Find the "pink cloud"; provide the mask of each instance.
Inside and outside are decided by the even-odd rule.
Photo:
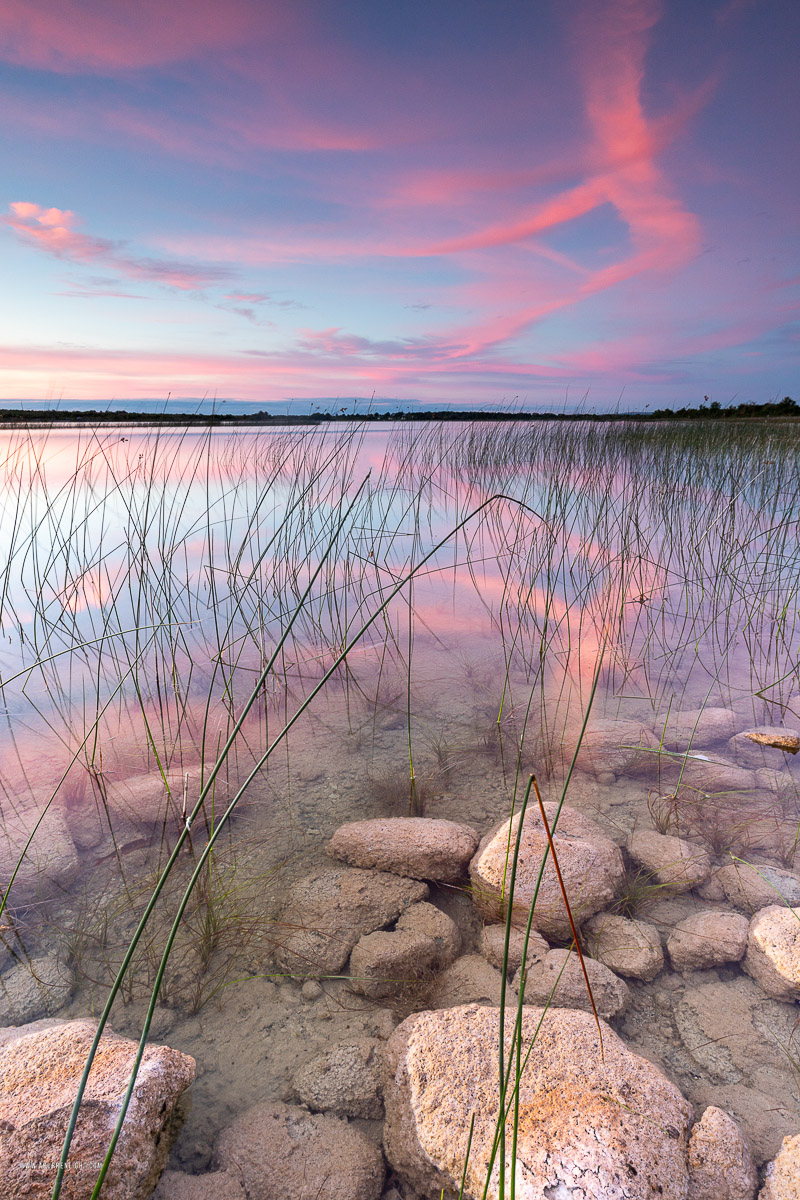
[[[10,215],[0,218],[1,222],[11,228],[20,240],[60,259],[82,264],[89,264],[112,270],[126,278],[149,282],[184,291],[196,291],[229,278],[232,272],[226,267],[192,264],[173,260],[131,256],[125,252],[124,244],[84,234],[74,228],[76,217],[72,211],[55,208],[46,209],[32,202],[18,201],[10,204]]]

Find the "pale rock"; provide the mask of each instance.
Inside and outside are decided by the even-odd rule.
[[[775,1159],[767,1166],[764,1186],[759,1194],[758,1200],[800,1200],[800,1134],[784,1138],[781,1148]]]
[[[703,910],[681,921],[672,929],[667,941],[667,948],[672,965],[676,970],[683,971],[703,969],[741,960],[746,950],[749,924],[747,918],[741,914],[716,910]]]
[[[364,936],[356,944],[351,954],[349,967],[350,985],[355,992],[376,999],[390,996],[420,982],[432,972],[437,952],[435,942],[424,933],[409,931],[378,931]]]
[[[624,869],[620,850],[589,817],[566,805],[561,810],[553,838],[566,891],[575,920],[580,923],[612,902],[622,884]],[[512,911],[512,924],[526,926],[542,861],[547,851],[547,860],[533,914],[532,927],[546,937],[569,937],[571,930],[543,824],[538,810],[529,808],[526,814],[521,838]],[[520,818],[517,814],[483,839],[470,866],[473,900],[480,912],[490,920],[504,919],[507,902],[501,899],[503,888],[507,887]],[[551,829],[557,810],[556,804],[547,803],[545,809]]]
[[[647,981],[652,980],[663,968],[664,958],[659,931],[654,925],[636,919],[632,920],[610,913],[600,913],[590,919],[582,928],[582,943],[591,955],[595,959],[617,974]]]
[[[747,950],[742,964],[744,969],[758,984],[767,995],[774,999],[792,1001],[800,998],[800,908],[790,908],[774,905],[757,912],[750,922],[747,943]]]
[[[753,771],[739,765],[723,755],[711,750],[706,752],[693,750],[683,754],[661,755],[660,768],[662,776],[676,782],[680,779],[680,784],[711,795],[730,792],[741,793],[745,796],[758,789],[758,782]]]
[[[177,1171],[168,1170],[164,1172],[151,1200],[247,1200],[246,1192],[236,1172],[220,1171],[196,1175],[191,1175]]]
[[[297,882],[290,890],[275,933],[281,940],[275,954],[276,965],[287,973],[296,976],[325,976],[339,973],[344,967],[356,943],[362,936],[390,925],[412,904],[427,899],[428,885],[418,881],[404,879],[390,873],[343,867],[334,867],[313,873]]]
[[[506,929],[505,924],[492,924],[483,926],[479,941],[479,951],[493,967],[502,970],[504,958]],[[518,970],[521,964],[525,947],[525,930],[512,925],[510,932],[506,969],[511,975]],[[529,970],[538,964],[549,951],[550,946],[541,935],[531,929],[527,949],[526,962]]]
[[[741,862],[734,862],[720,868],[714,874],[714,878],[720,883],[729,902],[743,911],[752,915],[763,908],[782,903],[788,906],[800,904],[800,878],[791,872],[774,867],[760,864],[756,866]]]
[[[5,893],[16,870],[10,893],[10,903],[24,903],[40,896],[46,897],[70,884],[78,875],[80,868],[78,853],[61,809],[53,803],[47,810],[29,809],[16,813],[6,812],[0,822],[0,893]],[[31,844],[27,846],[28,840],[32,837]]]
[[[481,955],[472,954],[461,957],[439,975],[434,982],[430,1003],[432,1007],[443,1009],[465,1004],[499,1005],[503,978],[501,972],[493,968]]]
[[[711,872],[711,863],[706,851],[681,838],[649,831],[642,831],[631,835],[628,846],[631,857],[636,863],[650,872],[657,883],[667,886],[673,894],[689,891],[708,878]]]
[[[455,922],[444,912],[433,904],[423,901],[411,905],[399,918],[395,927],[398,932],[421,934],[431,939],[434,943],[435,954],[431,964],[436,968],[448,965],[457,957],[461,948],[461,935]]]
[[[599,776],[609,773],[617,776],[656,768],[658,742],[650,729],[636,721],[601,718],[590,722],[584,733],[578,754],[578,766]],[[565,737],[564,748],[567,757],[571,757],[577,742],[577,735],[574,742]]]
[[[379,1200],[385,1175],[382,1153],[363,1132],[338,1117],[310,1113],[303,1108],[276,1102],[260,1104],[244,1112],[220,1135],[215,1152],[215,1164],[240,1176],[249,1200]]]
[[[72,975],[68,968],[54,958],[42,957],[20,963],[0,977],[0,1026],[23,1025],[47,1017],[51,1017],[69,1001],[73,990]]]
[[[750,1151],[738,1125],[728,1113],[714,1106],[708,1106],[701,1119],[692,1129],[688,1146],[689,1194],[692,1200],[754,1200],[758,1183],[758,1177]]]
[[[670,713],[665,726],[657,727],[656,734],[660,737],[663,730],[663,746],[669,750],[702,750],[722,742],[727,742],[736,732],[739,722],[736,713],[729,709],[720,707],[706,707],[702,709],[684,710]]]
[[[593,1011],[578,953],[564,949],[552,949],[526,979],[525,1000],[530,1003],[555,1006],[586,1011]],[[630,1002],[630,992],[626,983],[601,963],[584,955],[584,964],[595,1006],[599,1015],[605,1019],[611,1019],[622,1014]],[[513,979],[513,988],[519,991],[521,971]]]
[[[733,736],[728,743],[729,751],[736,761],[753,768],[768,767],[777,767],[789,757],[796,755],[800,747],[800,735],[794,730],[777,727],[764,726],[750,728]]]
[[[335,832],[327,848],[331,856],[354,867],[377,869],[408,877],[455,884],[462,879],[479,843],[479,834],[470,827],[447,820],[423,818],[400,817],[374,819],[352,822],[342,826]]]
[[[520,1027],[526,1056],[520,1084],[520,1116],[517,1147],[517,1195],[534,1198],[608,1200],[686,1200],[688,1180],[687,1147],[692,1107],[654,1065],[631,1053],[609,1027],[602,1024],[602,1051],[594,1016],[573,1010],[524,1006]],[[469,1005],[453,1009],[414,1014],[399,1026],[388,1043],[385,1142],[387,1157],[398,1174],[426,1197],[457,1196],[466,1160],[465,1196],[481,1197],[494,1141],[499,1106],[497,1072],[500,1010]],[[516,1012],[506,1012],[505,1046],[512,1046]],[[488,1200],[499,1200],[496,1167],[488,1191]],[[466,1158],[471,1116],[475,1115],[470,1155]],[[510,1115],[506,1143],[508,1155],[512,1144]]]
[[[44,1021],[0,1032],[0,1195],[35,1200],[49,1200],[56,1172],[50,1164],[59,1159],[70,1113],[96,1028],[92,1020]],[[122,1132],[103,1187],[103,1200],[146,1200],[151,1196],[169,1155],[174,1112],[179,1098],[195,1077],[194,1059],[164,1046],[146,1046]],[[73,1200],[88,1200],[98,1174],[91,1164],[103,1161],[135,1061],[138,1043],[118,1036],[106,1026],[89,1078],[69,1154],[68,1196]],[[31,1169],[30,1163],[47,1164]]]
[[[342,1117],[381,1119],[384,1114],[382,1095],[383,1081],[383,1045],[379,1040],[365,1037],[336,1044],[316,1056],[303,1067],[295,1078],[295,1087],[302,1103],[312,1110],[332,1113]]]
[[[702,899],[713,902],[721,902],[726,900],[727,896],[724,887],[718,877],[719,869],[715,869],[707,879],[695,886],[693,890],[696,895]]]

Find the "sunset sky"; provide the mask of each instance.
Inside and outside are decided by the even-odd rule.
[[[273,404],[293,399],[370,397],[470,406],[519,402],[531,408],[645,409],[714,400],[760,402],[790,394],[800,401],[798,312],[800,197],[799,109],[800,2],[792,0],[170,0],[0,0],[0,102],[2,113],[0,336],[0,398],[221,397]]]

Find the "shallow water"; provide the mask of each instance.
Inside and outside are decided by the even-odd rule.
[[[3,434],[2,549],[2,809],[5,831],[27,829],[50,801],[69,831],[76,870],[63,870],[64,847],[14,882],[8,900],[4,980],[16,965],[57,958],[73,991],[68,1002],[36,1011],[72,1017],[99,1012],[138,917],[198,794],[201,764],[206,772],[242,720],[216,785],[213,814],[197,820],[113,1011],[113,1028],[138,1037],[160,952],[183,886],[229,796],[253,773],[189,909],[165,978],[152,1035],[198,1059],[192,1110],[173,1153],[174,1162],[194,1171],[207,1167],[215,1133],[258,1099],[293,1098],[296,1070],[327,1045],[355,1033],[383,1037],[425,994],[380,1005],[355,994],[344,977],[310,988],[276,976],[272,954],[289,885],[326,862],[325,843],[340,824],[365,817],[418,812],[468,823],[482,834],[510,813],[531,770],[557,799],[584,716],[644,725],[658,742],[676,712],[710,706],[731,709],[739,727],[800,724],[797,614],[799,489],[795,445],[780,432],[687,432],[545,426],[504,429],[374,429],[282,434],[71,431]],[[767,999],[737,964],[684,975],[667,968],[650,983],[631,981],[632,1005],[615,1026],[632,1048],[658,1064],[697,1106],[715,1102],[739,1117],[760,1162],[796,1129],[800,1103],[795,1006]],[[795,867],[798,770],[792,757],[771,749],[763,761],[776,772],[767,784],[675,810],[669,830],[699,839],[720,864],[736,854],[758,863]],[[620,845],[636,830],[651,828],[673,759],[653,753],[651,766],[630,775],[579,759],[566,801],[595,818]],[[698,908],[729,908],[726,902],[657,893],[639,913],[663,932]],[[432,895],[461,927],[464,953],[475,950],[480,924],[465,890],[439,888]],[[283,633],[286,641],[245,713],[252,690]],[[283,737],[282,731],[321,683],[321,689]],[[724,741],[701,753],[728,756]]]

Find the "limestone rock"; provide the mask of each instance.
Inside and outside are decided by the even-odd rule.
[[[241,1177],[249,1200],[378,1200],[383,1186],[384,1166],[380,1150],[358,1129],[337,1117],[309,1113],[305,1109],[281,1103],[263,1103],[244,1112],[219,1137],[215,1153],[215,1164]]]
[[[705,910],[690,916],[676,925],[668,937],[667,948],[673,967],[680,971],[702,969],[742,960],[746,949],[749,924],[747,918],[739,913]]]
[[[631,1053],[612,1030],[603,1024],[603,1058],[594,1017],[573,1010],[524,1006],[522,1018],[523,1044],[531,1049],[521,1078],[519,1135],[517,1149],[517,1196],[558,1198],[577,1196],[594,1200],[686,1200],[688,1182],[687,1145],[691,1106],[654,1065]],[[385,1142],[387,1157],[398,1174],[426,1197],[438,1200],[443,1187],[448,1198],[457,1196],[465,1161],[471,1116],[475,1117],[472,1145],[467,1165],[465,1196],[482,1196],[498,1115],[497,1065],[500,1015],[498,1009],[469,1005],[453,1009],[415,1014],[399,1026],[388,1043]],[[515,1012],[506,1013],[505,1045],[512,1045]],[[496,1168],[488,1192],[490,1200],[499,1198]],[[509,1155],[512,1142],[510,1117],[506,1145]]]
[[[763,908],[777,904],[800,905],[800,878],[791,872],[774,867],[761,865],[754,866],[741,862],[735,862],[719,868],[713,876],[721,885],[729,902],[738,908],[750,914],[756,913]]]
[[[782,759],[785,761],[787,755],[796,755],[800,747],[800,735],[794,730],[777,727],[765,727],[750,728],[732,737],[727,745],[731,754],[738,762],[753,768],[778,766]]]
[[[800,1200],[800,1134],[784,1138],[781,1149],[775,1159],[767,1167],[764,1187],[759,1194],[758,1200]]]
[[[758,1183],[758,1178],[750,1151],[738,1125],[729,1114],[714,1106],[709,1106],[692,1129],[689,1142],[688,1155],[691,1200],[754,1200]]]
[[[24,1197],[28,1200],[48,1200],[56,1174],[51,1164],[59,1158],[69,1116],[96,1026],[91,1020],[41,1022],[0,1033],[0,1195]],[[178,1098],[195,1077],[194,1059],[166,1047],[146,1046],[126,1119],[102,1192],[110,1200],[148,1200],[166,1163],[170,1147],[169,1129]],[[88,1200],[97,1176],[91,1165],[104,1158],[136,1054],[137,1044],[106,1029],[100,1042],[70,1150],[69,1196],[74,1200]],[[30,1162],[46,1164],[31,1170]]]
[[[569,806],[563,806],[553,837],[565,886],[575,920],[579,923],[610,904],[622,883],[624,871],[620,850],[593,821]],[[479,910],[490,920],[504,919],[505,902],[501,898],[502,888],[507,885],[519,822],[518,814],[483,839],[470,865],[473,899]],[[547,837],[538,811],[528,807],[521,839],[511,923],[525,926],[543,858],[548,849]],[[533,915],[533,928],[547,937],[570,937],[570,928],[551,854],[547,853],[547,860]],[[556,804],[544,804],[551,829],[557,810]]]
[[[559,1007],[591,1011],[591,1002],[577,952],[561,949],[554,949],[549,951],[542,962],[528,977],[525,989],[525,1000],[531,1003],[544,1005],[549,1003]],[[630,993],[627,985],[603,964],[584,955],[584,963],[598,1014],[606,1020],[624,1013],[630,999]],[[514,989],[519,989],[519,972],[513,981]]]
[[[302,1102],[312,1110],[332,1113],[339,1116],[380,1120],[384,1114],[382,1097],[383,1081],[383,1045],[378,1039],[360,1038],[355,1040],[336,1044],[316,1056],[301,1069],[295,1079],[295,1087]]]
[[[651,767],[655,769],[658,743],[650,729],[636,721],[622,720],[616,721],[602,718],[590,722],[581,741],[577,762],[582,768],[596,774],[612,773],[617,776],[643,769],[647,772]],[[565,751],[570,757],[574,750],[574,746],[565,738]]]
[[[436,956],[436,944],[424,933],[409,931],[378,931],[364,936],[356,944],[351,955],[349,969],[351,988],[360,994],[376,999],[392,995],[423,979],[431,972]]]
[[[590,919],[584,926],[582,931],[583,943],[592,957],[617,974],[650,981],[663,969],[664,959],[659,932],[655,926],[640,920],[632,920],[610,913],[600,913]]]
[[[25,902],[39,896],[47,896],[72,882],[78,874],[80,866],[77,850],[64,817],[59,807],[53,804],[42,814],[43,810],[37,808],[4,815],[0,823],[0,893],[6,891],[19,861],[24,852],[10,892],[10,904]],[[26,849],[27,841],[33,834],[30,846]],[[41,816],[41,823],[36,827]]]
[[[448,820],[403,817],[374,819],[352,822],[342,826],[336,831],[328,846],[328,854],[354,867],[379,869],[406,877],[454,883],[465,877],[468,864],[478,846],[479,836],[474,829]]]
[[[774,905],[759,911],[751,920],[748,934],[746,955],[743,961],[744,970],[753,978],[767,995],[778,1000],[790,1000],[800,999],[800,908],[790,908]]]
[[[706,707],[702,709],[684,710],[671,713],[665,726],[657,730],[660,737],[663,728],[663,746],[669,750],[702,750],[722,742],[727,742],[736,732],[739,721],[734,711],[720,707]]]
[[[683,839],[650,831],[644,831],[631,834],[628,848],[632,859],[651,873],[657,882],[668,886],[674,894],[688,891],[708,878],[712,870],[708,853]]]
[[[359,938],[392,923],[412,904],[428,897],[427,885],[418,881],[404,879],[390,873],[340,867],[319,871],[301,880],[291,888],[276,934],[282,941],[274,956],[280,969],[297,976],[312,976],[336,974],[342,970]]]
[[[501,995],[502,975],[481,956],[472,954],[460,957],[435,980],[430,1002],[433,1006],[443,1009],[465,1004],[499,1005]]]
[[[461,948],[461,935],[455,922],[444,912],[433,904],[423,901],[411,905],[400,917],[396,924],[396,931],[421,934],[431,939],[434,943],[435,953],[433,960],[434,967],[442,967],[448,965],[456,958]]]
[[[151,1200],[248,1200],[244,1188],[238,1177],[238,1173],[217,1171],[198,1175],[190,1175],[182,1172],[169,1170],[164,1172]]]
[[[38,958],[17,965],[0,977],[0,1026],[22,1025],[53,1015],[69,1001],[73,988],[71,972],[54,958]]]
[[[480,952],[493,967],[502,970],[504,957],[506,926],[502,924],[492,924],[482,927],[479,943]],[[509,944],[506,965],[508,973],[512,974],[518,970],[522,962],[525,939],[525,930],[512,926],[510,930]],[[541,935],[531,930],[527,950],[526,962],[529,970],[540,963],[551,947]]]

